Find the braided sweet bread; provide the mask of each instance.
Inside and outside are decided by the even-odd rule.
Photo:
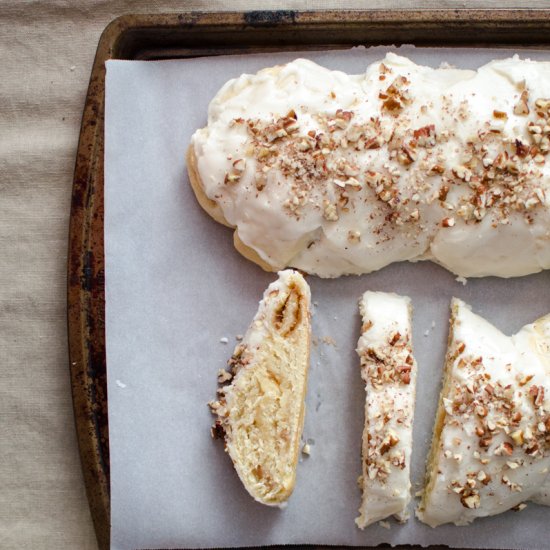
[[[459,276],[474,277],[493,275],[510,278],[550,268],[550,170],[548,160],[550,148],[550,64],[517,59],[494,61],[476,71],[424,67],[391,53],[383,61],[370,65],[364,74],[351,76],[301,59],[229,81],[210,103],[208,125],[194,134],[188,154],[190,181],[200,203],[214,219],[233,228],[237,250],[271,272],[289,266],[324,277],[373,272],[395,261],[432,259]]]
[[[309,364],[311,332],[310,323],[310,290],[304,279],[298,272],[287,270],[279,273],[279,278],[268,287],[250,326],[229,362],[230,370],[220,372],[218,380],[223,386],[219,391],[219,399],[209,404],[217,418],[212,434],[224,438],[226,449],[245,488],[254,499],[263,504],[274,506],[283,504],[290,496],[294,488],[305,410],[305,397]]]

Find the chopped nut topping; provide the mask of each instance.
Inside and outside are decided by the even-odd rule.
[[[498,119],[507,119],[508,117],[508,116],[505,112],[497,110],[493,110],[493,117],[497,118]]]
[[[490,475],[486,474],[483,470],[480,470],[478,473],[477,478],[482,484],[487,485],[490,483],[491,479],[492,479]]]
[[[520,116],[528,115],[530,112],[528,105],[529,94],[527,90],[523,90],[519,100],[514,107],[514,114]]]
[[[445,185],[444,185],[440,188],[438,197],[440,201],[445,201],[447,197],[449,190],[449,186]]]
[[[472,173],[470,169],[469,169],[465,166],[458,166],[452,169],[452,173],[458,178],[464,181],[468,182],[470,181],[472,177]]]
[[[436,144],[436,140],[435,125],[428,125],[413,131],[413,136],[416,140],[417,146],[420,147],[434,147]]]
[[[235,172],[239,174],[245,171],[246,163],[245,159],[238,159],[233,162],[233,168]]]
[[[236,173],[226,173],[224,183],[228,184],[232,184],[238,182],[240,179],[240,174]]]
[[[534,385],[530,387],[529,391],[529,395],[532,397],[534,405],[538,407],[542,405],[544,401],[544,387],[542,386],[534,386]]]
[[[513,446],[508,442],[504,442],[495,449],[494,454],[498,456],[504,456],[502,455],[511,456],[513,453]]]
[[[445,168],[442,166],[438,164],[434,164],[436,165],[432,165],[428,172],[428,175],[442,174],[445,172]]]
[[[527,384],[533,377],[533,375],[526,375],[524,376],[520,376],[518,380],[518,383],[520,387],[521,387]]]
[[[324,210],[323,213],[323,217],[328,221],[337,221],[339,218],[337,211],[336,204],[332,203],[325,199],[323,203]]]
[[[520,511],[524,510],[527,506],[527,504],[525,503],[521,503],[519,504],[513,508],[511,509],[515,511]]]
[[[482,405],[477,405],[475,408],[475,410],[476,414],[480,417],[486,417],[488,413],[488,410],[486,406]]]
[[[354,230],[355,231],[350,230],[349,232],[348,230],[348,236],[347,238],[350,243],[356,243],[360,242],[361,235],[360,231]]]
[[[373,325],[372,321],[368,320],[362,325],[361,333],[362,331],[362,333],[366,332],[371,329]]]
[[[411,164],[415,161],[417,156],[414,150],[408,147],[403,146],[397,155],[397,160],[402,164],[407,166]]]
[[[232,373],[221,368],[218,372],[218,382],[219,384],[223,384],[231,380],[233,377]]]
[[[380,454],[384,455],[385,454],[392,448],[399,443],[399,439],[395,434],[391,433],[389,433],[383,440],[381,445],[379,449],[380,449]]]
[[[536,107],[544,112],[548,113],[550,110],[550,99],[546,99],[540,98],[535,101],[535,105]]]
[[[479,446],[482,448],[488,448],[492,444],[493,440],[492,436],[487,436],[485,437],[481,437],[479,440]]]
[[[523,436],[523,430],[520,429],[515,431],[510,434],[510,437],[514,440],[515,444],[520,446],[522,445],[524,441]]]
[[[480,498],[478,494],[470,494],[472,495],[464,496],[461,498],[461,502],[465,508],[476,509],[480,507]]]
[[[386,89],[384,93],[380,93],[379,97],[383,100],[382,107],[386,110],[395,113],[401,111],[406,105],[410,104],[412,100],[406,88],[409,82],[405,77],[401,76],[394,79],[390,86]]]
[[[410,383],[410,375],[413,362],[409,336],[408,335],[402,336],[399,332],[395,332],[388,340],[387,346],[382,348],[377,349],[369,348],[361,355],[362,373],[363,378],[370,383],[376,388],[388,383],[402,383],[406,385]]]

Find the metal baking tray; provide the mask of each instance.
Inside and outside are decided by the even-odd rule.
[[[101,35],[92,71],[82,121],[73,184],[68,257],[68,329],[70,366],[75,422],[86,489],[100,550],[109,549],[110,530],[109,457],[105,340],[104,245],[103,237],[104,203],[104,129],[105,61],[110,59],[147,60],[291,50],[348,48],[355,45],[412,44],[417,46],[539,48],[550,49],[550,9],[513,10],[456,10],[274,11],[207,13],[191,12],[160,15],[125,15],[113,21]]]

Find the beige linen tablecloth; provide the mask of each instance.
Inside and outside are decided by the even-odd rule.
[[[4,0],[0,6],[0,311],[0,549],[96,549],[96,544],[81,474],[74,429],[69,380],[66,332],[66,253],[72,177],[82,109],[95,50],[101,31],[115,17],[128,12],[138,13],[201,10],[364,8],[550,7],[550,1],[467,1],[460,2],[431,0],[313,1],[194,1],[190,2],[81,0],[77,1],[52,0],[38,1]]]

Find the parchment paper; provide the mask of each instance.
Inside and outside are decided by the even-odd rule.
[[[414,308],[414,346],[419,368],[412,471],[413,491],[421,486],[441,379],[451,296],[458,296],[509,335],[550,310],[549,272],[511,280],[485,278],[462,285],[453,275],[431,263],[397,264],[371,275],[326,280],[310,277],[314,305],[313,328],[318,344],[313,345],[304,439],[312,440],[311,455],[300,462],[296,489],[286,509],[270,509],[254,502],[243,489],[221,444],[210,437],[211,416],[206,403],[215,397],[217,372],[232,353],[236,336],[245,332],[265,288],[275,277],[243,259],[232,247],[232,231],[214,222],[197,205],[186,175],[185,152],[194,129],[204,126],[209,101],[227,79],[300,56],[287,53],[158,62],[108,61],[107,68],[105,179],[106,323],[110,434],[112,549],[214,547],[298,543],[348,545],[405,544],[444,544],[456,547],[547,549],[550,509],[530,504],[525,510],[481,520],[468,527],[443,526],[433,530],[412,518],[405,526],[392,522],[389,530],[377,524],[362,532],[353,525],[361,497],[356,481],[361,469],[360,454],[364,393],[355,350],[360,324],[356,301],[366,289],[391,291],[412,296]],[[415,61],[438,67],[443,60],[464,68],[474,68],[492,59],[507,57],[515,52],[503,50],[425,50],[400,48]],[[330,68],[359,73],[386,52],[387,48],[302,54]],[[527,52],[532,59],[550,59],[546,52]],[[334,339],[336,346],[321,341],[326,335]]]

